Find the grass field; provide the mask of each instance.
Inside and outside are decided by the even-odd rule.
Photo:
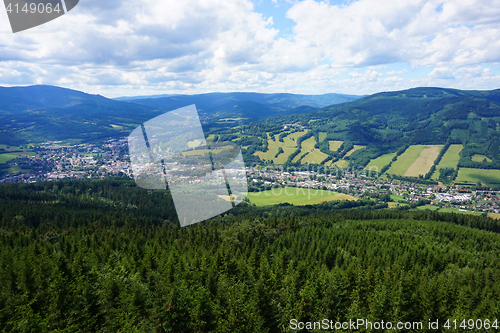
[[[349,161],[341,159],[336,162],[332,164],[341,168],[347,168],[349,164]]]
[[[279,135],[275,135],[275,141],[271,140],[268,133],[268,152],[255,152],[254,155],[258,156],[262,160],[270,160],[277,164],[282,164],[286,162],[288,158],[297,148],[296,140],[308,131],[301,131],[292,133],[283,138],[283,142],[279,142]],[[282,153],[275,157],[279,150],[279,146],[283,149],[283,153]]]
[[[473,155],[471,159],[473,160],[471,161],[478,162],[482,162],[486,159],[487,162],[491,162],[493,161],[485,156],[485,155],[476,154],[474,155]]]
[[[458,175],[456,179],[457,182],[466,182],[475,183],[480,182],[484,184],[500,184],[500,170],[486,169],[460,168]]]
[[[193,150],[182,152],[182,155],[186,156],[203,155],[210,152],[209,151],[208,149],[196,149],[198,150]],[[223,146],[214,148],[210,150],[213,154],[217,154],[224,151],[225,150],[229,150],[233,148],[233,146],[229,145],[225,146]]]
[[[33,152],[17,152],[15,153],[6,153],[0,154],[0,164],[9,162],[19,156],[33,156],[36,154]]]
[[[391,199],[396,202],[403,201],[404,201],[404,200],[403,196],[399,195],[390,195]]]
[[[320,151],[320,150],[315,148],[316,142],[314,136],[307,139],[302,142],[302,147],[300,152],[293,160],[293,162],[297,162],[302,156],[304,156],[301,161],[301,164],[311,163],[312,164],[319,164],[329,156],[325,154]]]
[[[460,158],[459,154],[463,148],[463,145],[450,145],[450,146],[446,152],[443,156],[434,173],[432,178],[437,179],[439,178],[439,169],[446,168],[451,168],[456,169],[458,164],[459,158]]]
[[[496,219],[500,219],[500,213],[488,213],[488,217]]]
[[[321,142],[325,140],[327,135],[327,133],[325,132],[320,132],[319,135],[319,142]]]
[[[194,148],[200,146],[202,142],[201,140],[192,140],[194,141],[190,141],[189,140],[188,145],[190,148]]]
[[[308,163],[313,164],[319,164],[329,156],[325,154],[318,149],[315,149],[309,153],[302,159],[301,163],[304,164]]]
[[[444,145],[412,145],[394,162],[388,172],[390,174],[418,177],[420,175],[424,175],[429,171],[443,146]]]
[[[311,189],[290,187],[282,188],[259,192],[250,192],[247,196],[251,202],[258,206],[262,206],[273,205],[286,202],[295,205],[317,204],[325,201],[344,200],[357,200],[357,198],[344,194],[331,191]]]
[[[346,153],[345,157],[352,155],[355,151],[365,148],[366,148],[366,146],[358,145],[354,145],[353,149],[352,149],[348,152]]]
[[[332,140],[334,141],[329,141],[329,150],[333,152],[335,152],[339,149],[343,142],[344,141],[340,141]]]
[[[336,166],[340,168],[347,168],[349,164],[349,161],[341,159],[332,164],[332,161],[329,161],[324,164],[326,166]]]
[[[374,172],[379,172],[382,168],[390,163],[392,159],[396,154],[397,153],[389,153],[380,156],[377,158],[370,161],[365,168],[365,169],[370,170]]]

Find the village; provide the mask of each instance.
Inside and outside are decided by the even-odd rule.
[[[473,191],[452,186],[428,185],[393,179],[363,170],[354,170],[331,167],[315,168],[306,164],[298,168],[289,167],[285,170],[282,166],[269,166],[253,165],[246,168],[249,191],[261,191],[278,187],[297,187],[333,191],[347,194],[357,198],[370,197],[388,202],[390,208],[402,208],[411,205],[430,210],[445,209],[449,211],[476,213],[499,213],[500,193],[496,191],[481,190]],[[53,141],[44,143],[35,149],[36,156],[21,156],[9,162],[12,166],[16,166],[23,170],[32,170],[29,172],[23,172],[16,174],[8,174],[0,178],[0,183],[30,183],[72,179],[102,179],[108,177],[126,177],[133,178],[133,171],[130,164],[128,152],[127,139],[108,139],[101,144],[85,144],[71,145]],[[175,182],[185,182],[194,181],[182,176],[170,176],[169,180]]]

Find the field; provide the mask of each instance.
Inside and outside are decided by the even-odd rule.
[[[229,150],[233,148],[233,146],[229,145],[225,146],[217,147],[210,149],[212,150],[204,149],[199,149],[182,152],[182,155],[186,156],[190,156],[199,155],[201,156],[205,154],[210,152],[214,154],[217,154],[224,151],[225,150]]]
[[[321,142],[325,140],[327,135],[327,133],[325,132],[320,132],[319,135],[319,142]]]
[[[342,159],[339,160],[332,164],[332,161],[329,161],[325,163],[325,166],[336,166],[340,168],[347,168],[349,164],[349,161]]]
[[[6,163],[14,159],[19,156],[33,156],[36,154],[30,149],[25,149],[21,147],[14,146],[10,146],[2,144],[0,148],[3,153],[0,153],[0,164]]]
[[[397,154],[395,153],[390,153],[377,157],[379,158],[374,159],[369,162],[365,168],[365,169],[378,172],[385,166],[389,164],[394,156]]]
[[[490,213],[492,212],[488,213],[488,217],[496,219],[500,219],[500,213]]]
[[[314,149],[313,151],[309,153],[302,159],[301,163],[304,164],[308,163],[313,164],[319,164],[329,156],[325,154],[318,149]]]
[[[468,182],[475,183],[480,182],[484,184],[500,184],[500,170],[486,169],[460,168],[456,181],[459,182]]]
[[[325,154],[320,151],[320,150],[315,148],[316,141],[314,137],[310,137],[302,142],[302,147],[300,152],[293,160],[293,162],[298,162],[302,157],[301,164],[311,163],[312,164],[319,164],[329,156]]]
[[[482,162],[486,159],[487,162],[492,162],[492,160],[483,155],[478,154],[474,154],[476,155],[473,155],[471,159],[473,160],[471,161],[478,162]]]
[[[413,145],[408,148],[392,165],[388,172],[390,174],[402,175],[407,176],[412,176],[416,177],[420,175],[425,175],[429,171],[443,146],[444,145]]]
[[[450,146],[447,151],[443,156],[441,160],[436,169],[436,171],[433,175],[434,180],[439,178],[439,171],[437,170],[444,168],[451,168],[456,169],[458,164],[459,158],[460,158],[459,154],[463,148],[463,145],[450,145]]]
[[[283,203],[289,203],[295,205],[317,204],[325,201],[344,200],[357,200],[357,198],[344,194],[331,191],[311,189],[290,187],[286,187],[260,192],[249,192],[247,198],[253,203],[258,206],[262,206],[273,205]]]
[[[346,153],[345,157],[352,155],[355,151],[365,148],[366,148],[366,146],[358,145],[354,145],[353,149],[352,149],[348,152]]]
[[[306,131],[302,131],[298,132],[295,132],[288,135],[282,140],[285,142],[279,142],[279,135],[275,135],[275,141],[271,140],[268,133],[268,152],[255,152],[254,155],[258,156],[262,160],[270,160],[277,164],[281,164],[285,163],[290,155],[298,148],[296,143],[297,139],[306,133]],[[279,150],[280,146],[284,152],[275,157]]]
[[[344,141],[337,141],[333,140],[335,141],[329,141],[329,150],[333,152],[335,152],[339,149],[343,142]]]

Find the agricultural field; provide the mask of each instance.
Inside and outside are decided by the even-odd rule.
[[[329,150],[333,152],[335,152],[339,149],[343,142],[344,141],[331,140],[333,141],[329,141]]]
[[[492,212],[488,213],[488,217],[496,219],[500,219],[500,213],[490,213]]]
[[[432,178],[437,179],[439,178],[439,169],[446,168],[451,168],[456,169],[458,164],[459,158],[460,158],[459,154],[463,148],[463,145],[450,145],[450,146],[446,152],[443,156],[434,173]]]
[[[442,148],[443,148],[443,145],[411,145],[404,153],[398,157],[397,161],[393,162],[391,167],[388,171],[389,174],[418,177],[420,175],[424,175],[429,171]]]
[[[353,149],[352,149],[348,152],[346,153],[345,157],[352,155],[355,151],[365,148],[366,148],[366,146],[358,145],[354,145]]]
[[[500,184],[500,170],[488,169],[460,168],[458,175],[456,179],[457,182],[466,182],[475,183],[480,182],[483,184]]]
[[[283,142],[279,142],[279,135],[275,135],[275,140],[271,140],[268,132],[268,152],[255,152],[254,155],[258,156],[262,160],[270,160],[277,164],[282,164],[286,162],[288,158],[297,148],[296,140],[308,131],[301,131],[292,133],[283,138]],[[276,156],[279,150],[279,146],[283,149],[283,153],[279,154],[276,158]]]
[[[214,154],[217,154],[226,150],[229,150],[233,148],[233,146],[229,145],[225,146],[222,146],[213,148],[209,151],[208,149],[199,149],[182,152],[182,155],[186,156],[190,156],[199,155],[201,156],[210,152]]]
[[[319,135],[319,142],[321,142],[325,140],[327,135],[327,133],[325,132],[320,132]]]
[[[318,149],[315,149],[309,153],[302,159],[301,163],[304,164],[308,163],[313,164],[319,164],[329,156],[326,154],[325,154]]]
[[[317,204],[325,201],[346,200],[358,200],[355,197],[331,191],[323,190],[289,187],[285,187],[259,192],[250,192],[247,196],[251,202],[258,206],[262,206],[273,205],[283,203],[289,203],[295,205]]]
[[[484,155],[478,154],[474,154],[476,155],[473,155],[471,159],[473,160],[471,161],[478,162],[483,162],[485,159],[487,162],[491,162],[493,161]]]
[[[332,164],[332,161],[329,161],[325,163],[325,166],[336,166],[340,168],[344,168],[344,169],[348,167],[349,165],[349,161],[342,159],[339,160]]]
[[[22,147],[12,146],[10,146],[2,144],[1,146],[0,144],[0,164],[6,163],[14,159],[19,156],[33,156],[36,154],[30,149],[26,149]]]
[[[390,153],[379,156],[378,158],[377,158],[370,161],[365,168],[367,170],[375,172],[380,172],[381,169],[390,163],[393,157],[396,156],[396,153]]]
[[[319,164],[329,156],[323,153],[319,149],[315,148],[316,142],[314,136],[303,141],[301,151],[293,160],[293,162],[298,162],[302,157],[301,164],[312,163]]]

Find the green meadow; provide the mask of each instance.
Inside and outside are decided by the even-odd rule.
[[[414,176],[425,175],[429,171],[443,146],[444,145],[412,145],[394,162],[388,172],[390,174],[409,176]]]
[[[475,183],[480,182],[484,184],[500,184],[500,170],[488,169],[460,168],[456,181],[459,182],[468,182]]]
[[[312,189],[289,187],[285,187],[265,191],[248,193],[248,199],[257,206],[261,206],[274,205],[282,203],[289,203],[295,205],[315,204],[326,201],[345,200],[358,200],[355,197],[348,195],[326,190]]]
[[[397,153],[389,153],[380,156],[377,158],[370,161],[365,168],[365,169],[370,170],[374,172],[380,172],[382,168],[390,163],[392,159],[396,154]]]
[[[439,171],[437,170],[444,168],[451,168],[456,169],[460,158],[459,154],[463,148],[463,145],[457,145],[451,145],[443,156],[434,173],[433,176],[434,180],[439,178]]]
[[[330,141],[329,142],[329,150],[333,152],[335,152],[339,149],[343,142],[344,141],[332,140]]]

